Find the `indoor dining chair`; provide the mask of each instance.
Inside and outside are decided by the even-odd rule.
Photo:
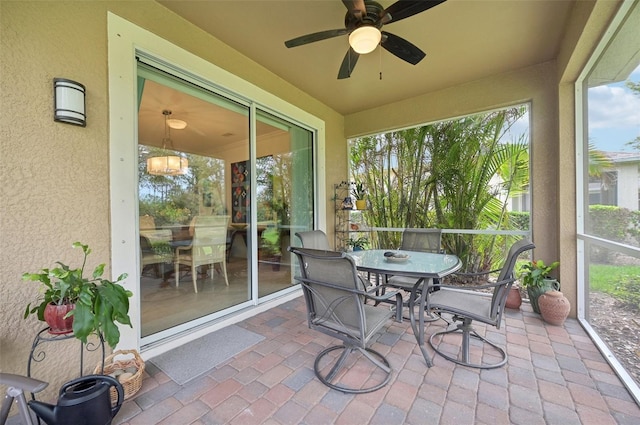
[[[195,294],[197,291],[197,270],[199,266],[208,265],[213,280],[214,268],[214,264],[220,264],[221,271],[227,287],[229,285],[226,268],[227,236],[227,230],[230,216],[196,216],[193,221],[193,233],[191,245],[185,246],[179,246],[176,248],[174,261],[176,285],[178,288],[180,277],[180,264],[189,266],[192,276],[192,280]]]

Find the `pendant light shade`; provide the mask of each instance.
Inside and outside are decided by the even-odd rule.
[[[163,114],[165,117],[165,136],[163,139],[163,151],[164,155],[150,158],[147,159],[147,173],[153,175],[172,176],[183,175],[188,172],[188,159],[180,155],[176,155],[175,152],[167,150],[167,142],[172,150],[173,148],[172,141],[170,137],[170,129],[175,122],[180,123],[176,126],[172,128],[186,128],[186,122],[179,120],[170,119],[171,111],[164,109]]]
[[[147,172],[152,175],[163,175],[167,176],[184,175],[188,169],[188,159],[183,157],[172,155],[165,156],[147,158]]]

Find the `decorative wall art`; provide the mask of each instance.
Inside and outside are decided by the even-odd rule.
[[[250,204],[250,174],[248,161],[243,161],[231,164],[232,184],[232,223],[248,223]]]

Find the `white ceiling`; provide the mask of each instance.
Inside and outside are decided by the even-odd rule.
[[[164,6],[342,114],[349,114],[489,76],[547,61],[556,57],[565,28],[565,24],[575,0],[450,0],[424,12],[385,26],[384,30],[406,39],[424,51],[427,55],[418,65],[411,65],[380,48],[367,55],[361,55],[350,79],[337,80],[337,72],[348,47],[348,36],[342,36],[289,49],[285,47],[284,41],[309,33],[344,27],[345,5],[339,0],[219,0],[201,1],[185,0],[175,1],[157,0]],[[388,7],[394,1],[380,0],[382,7]]]

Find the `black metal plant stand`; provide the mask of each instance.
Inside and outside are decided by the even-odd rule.
[[[41,345],[46,343],[63,341],[75,338],[75,336],[71,333],[59,335],[49,334],[49,327],[46,327],[37,333],[33,341],[27,365],[27,376],[31,378],[32,366],[33,363],[39,363],[45,360],[47,356],[46,355],[45,348]],[[96,343],[92,342],[84,343],[80,342],[80,376],[83,376],[84,364],[84,355],[85,351],[89,352],[93,352],[97,350],[101,350],[102,358],[102,365],[101,372],[103,371],[105,355],[105,351],[104,340],[102,334],[98,333],[99,342]],[[32,398],[34,397],[32,393]]]

